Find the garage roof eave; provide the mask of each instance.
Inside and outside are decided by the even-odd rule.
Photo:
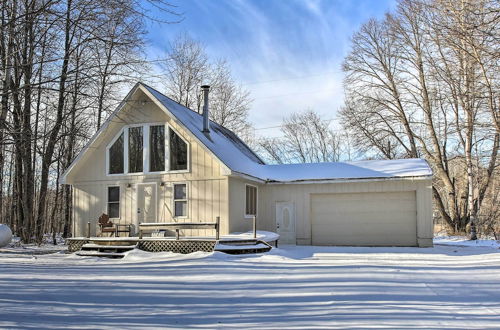
[[[319,184],[334,183],[357,182],[368,182],[393,181],[402,180],[415,181],[432,180],[432,176],[395,176],[393,177],[378,177],[356,178],[344,178],[322,179],[309,179],[289,181],[275,181],[269,180],[265,182],[268,184],[273,184],[277,185],[286,184]]]

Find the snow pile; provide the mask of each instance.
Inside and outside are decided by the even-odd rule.
[[[0,224],[0,248],[3,247],[7,246],[11,241],[12,239],[12,232],[10,228],[6,225],[4,224]]]
[[[500,248],[500,242],[492,239],[486,239],[470,240],[466,237],[462,236],[437,236],[433,238],[434,244],[441,245],[467,246],[474,247],[487,247]]]

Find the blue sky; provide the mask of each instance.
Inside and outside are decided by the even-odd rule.
[[[395,0],[320,0],[316,1],[278,0],[171,0],[177,7],[177,11],[184,14],[184,19],[181,23],[161,26],[155,24],[149,27],[150,48],[148,52],[153,58],[168,50],[170,42],[180,33],[185,33],[204,44],[211,58],[226,58],[231,67],[234,77],[242,86],[250,91],[253,101],[250,113],[250,120],[256,128],[260,128],[279,125],[282,119],[291,113],[311,109],[319,112],[324,119],[333,119],[343,100],[341,63],[350,48],[349,41],[352,34],[366,21],[371,17],[380,18],[395,7]],[[279,135],[278,129],[257,130],[257,134],[270,135]]]

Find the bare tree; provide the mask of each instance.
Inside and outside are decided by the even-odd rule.
[[[339,161],[345,152],[343,148],[347,146],[343,144],[339,135],[330,127],[331,121],[322,120],[319,114],[311,110],[300,113],[294,113],[289,117],[284,119],[281,127],[281,131],[283,135],[281,138],[262,138],[258,140],[258,149],[263,155],[267,159],[272,162],[280,164],[287,163],[308,163],[331,162]]]
[[[382,20],[370,20],[353,37],[353,49],[345,60],[344,67],[345,73],[346,105],[340,113],[344,126],[356,136],[355,143],[360,150],[376,150],[375,154],[386,158],[423,156],[428,160],[435,172],[435,184],[433,188],[437,209],[442,217],[454,231],[464,231],[468,223],[471,229],[471,238],[475,239],[475,221],[498,164],[497,158],[499,146],[498,115],[498,63],[499,57],[498,46],[500,14],[498,2],[485,0],[478,1],[424,0],[413,1],[401,0],[395,13],[389,14]]]
[[[203,101],[200,86],[206,83],[211,85],[211,101],[210,119],[244,137],[248,136],[250,125],[248,121],[248,113],[251,101],[249,92],[238,85],[232,77],[230,67],[224,59],[210,60],[203,46],[198,42],[190,38],[186,34],[182,34],[173,42],[165,60],[159,66],[165,76],[164,83],[167,95],[177,102],[200,113],[202,109]]]
[[[148,69],[141,50],[145,42],[144,24],[146,20],[160,24],[165,22],[157,13],[169,14],[178,19],[173,7],[165,0],[107,0],[103,1],[83,0],[53,0],[41,1],[21,0],[4,0],[0,6],[0,218],[10,224],[24,242],[35,241],[40,242],[47,231],[64,231],[66,236],[70,231],[71,193],[69,187],[59,188],[58,179],[77,153],[100,125],[124,87],[141,72]],[[151,12],[150,7],[155,7],[155,13]]]

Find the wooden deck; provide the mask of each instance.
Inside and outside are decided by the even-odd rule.
[[[110,251],[118,252],[121,247],[127,247],[134,246],[138,249],[150,252],[170,252],[187,254],[199,251],[209,252],[216,251],[233,254],[266,252],[272,249],[271,244],[277,245],[277,240],[267,242],[263,240],[255,239],[236,239],[233,237],[226,238],[222,237],[218,240],[208,237],[184,237],[180,239],[175,237],[91,237],[89,238],[83,237],[67,239],[68,249],[69,252],[77,252],[82,255],[81,250],[107,253]]]

